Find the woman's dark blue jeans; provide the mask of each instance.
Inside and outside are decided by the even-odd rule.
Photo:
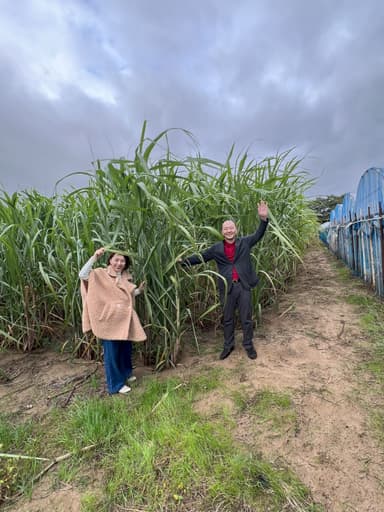
[[[132,375],[132,342],[125,340],[102,340],[101,339],[104,351],[104,363],[108,392],[111,394],[117,393],[125,384],[127,379]]]

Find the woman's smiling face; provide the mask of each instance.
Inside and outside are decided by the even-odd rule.
[[[116,273],[120,273],[124,270],[126,262],[124,256],[118,254],[114,254],[110,260],[109,264],[110,264],[112,268]]]

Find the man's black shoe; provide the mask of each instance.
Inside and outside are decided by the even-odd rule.
[[[219,357],[220,360],[222,360],[228,357],[234,349],[234,347],[232,346],[230,347],[224,348],[222,352]]]
[[[247,354],[250,359],[255,359],[257,358],[257,354],[256,350],[252,347],[247,349],[246,350]]]

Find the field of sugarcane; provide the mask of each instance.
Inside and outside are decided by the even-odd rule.
[[[275,301],[278,293],[295,273],[297,264],[317,228],[315,216],[309,208],[304,193],[312,183],[307,174],[299,171],[300,160],[287,151],[255,162],[246,153],[235,155],[233,147],[223,163],[199,155],[180,158],[174,156],[168,143],[169,130],[152,139],[146,138],[145,123],[132,159],[97,161],[96,170],[89,174],[89,186],[47,197],[33,190],[14,193],[0,192],[0,347],[28,351],[39,347],[59,344],[80,357],[96,357],[98,352],[96,340],[81,333],[81,302],[78,271],[98,247],[102,246],[130,253],[133,263],[134,282],[147,281],[146,294],[137,301],[138,313],[146,329],[148,340],[142,350],[145,362],[158,368],[175,364],[184,343],[198,344],[200,329],[209,329],[220,324],[220,310],[216,293],[215,265],[202,265],[186,271],[178,264],[178,258],[201,251],[219,239],[222,221],[230,217],[237,222],[240,235],[254,232],[258,225],[257,204],[262,199],[267,201],[270,209],[270,224],[263,240],[255,247],[253,258],[261,282],[254,292],[255,318],[259,319],[262,306]]]

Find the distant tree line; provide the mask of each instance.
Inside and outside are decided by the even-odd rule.
[[[344,195],[330,195],[326,196],[322,196],[318,197],[313,200],[309,201],[309,206],[315,213],[319,222],[322,223],[329,221],[330,216],[330,212],[334,209],[336,205],[342,203]]]

